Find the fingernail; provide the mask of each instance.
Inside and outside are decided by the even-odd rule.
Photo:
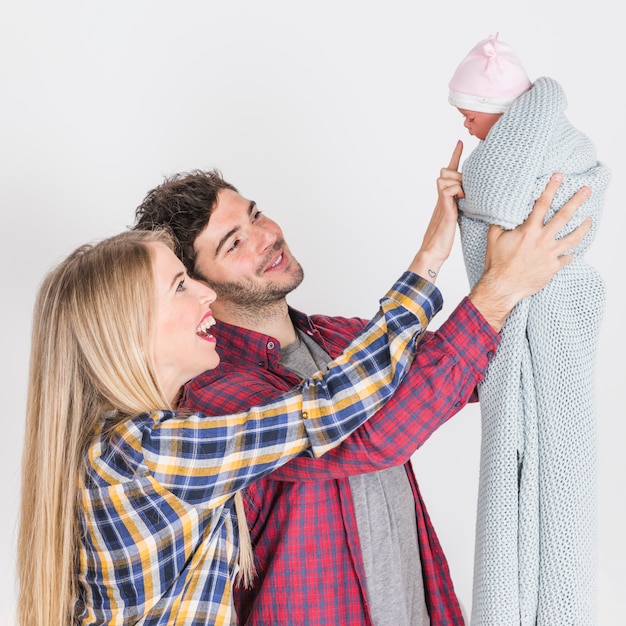
[[[562,173],[554,173],[552,177],[553,180],[559,182],[563,181],[563,177]]]
[[[591,194],[591,189],[588,187],[583,187],[581,190],[582,192],[585,197],[589,197]]]

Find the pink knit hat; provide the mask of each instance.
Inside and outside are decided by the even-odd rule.
[[[449,84],[449,103],[458,108],[487,113],[504,113],[516,98],[531,87],[531,83],[518,57],[509,45],[498,40],[498,32],[481,41],[470,51],[457,68]]]

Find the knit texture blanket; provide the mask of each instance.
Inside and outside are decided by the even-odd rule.
[[[461,242],[470,284],[474,285],[483,271],[488,224],[495,223],[507,229],[523,223],[553,172],[562,172],[565,178],[555,197],[547,219],[583,185],[591,186],[592,194],[559,237],[574,229],[587,215],[594,218],[592,229],[574,250],[574,261],[559,272],[541,292],[519,303],[503,327],[500,347],[479,390],[482,424],[482,436],[475,553],[472,625],[590,625],[596,622],[596,436],[594,406],[594,363],[605,295],[603,279],[583,258],[597,231],[610,173],[596,158],[594,145],[565,118],[566,99],[560,84],[543,76],[510,107],[463,164],[463,184],[466,198],[459,201]]]

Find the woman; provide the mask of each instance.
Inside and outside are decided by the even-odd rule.
[[[437,288],[413,275],[405,275],[383,301],[383,307],[360,341],[355,342],[324,377],[319,376],[271,405],[223,419],[173,413],[181,388],[189,379],[219,363],[210,306],[216,295],[210,288],[190,279],[172,250],[172,240],[162,232],[128,232],[77,250],[49,274],[40,288],[34,315],[23,469],[23,489],[19,545],[20,615],[21,624],[54,625],[76,623],[208,624],[231,623],[230,583],[237,569],[236,518],[232,514],[235,494],[247,484],[310,447],[317,456],[338,444],[390,396],[410,363],[417,337],[441,303]]]

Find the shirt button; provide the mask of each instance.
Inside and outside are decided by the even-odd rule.
[[[458,400],[455,404],[456,409],[457,408],[461,407],[462,403],[459,401]]]
[[[488,360],[492,360],[494,357],[494,351],[490,350],[487,354]]]
[[[259,361],[258,364],[261,368],[262,367],[265,365],[265,361]]]
[[[267,349],[271,350],[274,349],[275,345],[276,344],[272,341],[269,341],[267,344]]]
[[[302,411],[302,415],[303,419],[307,419],[308,417],[308,412],[304,411],[303,413]]]

